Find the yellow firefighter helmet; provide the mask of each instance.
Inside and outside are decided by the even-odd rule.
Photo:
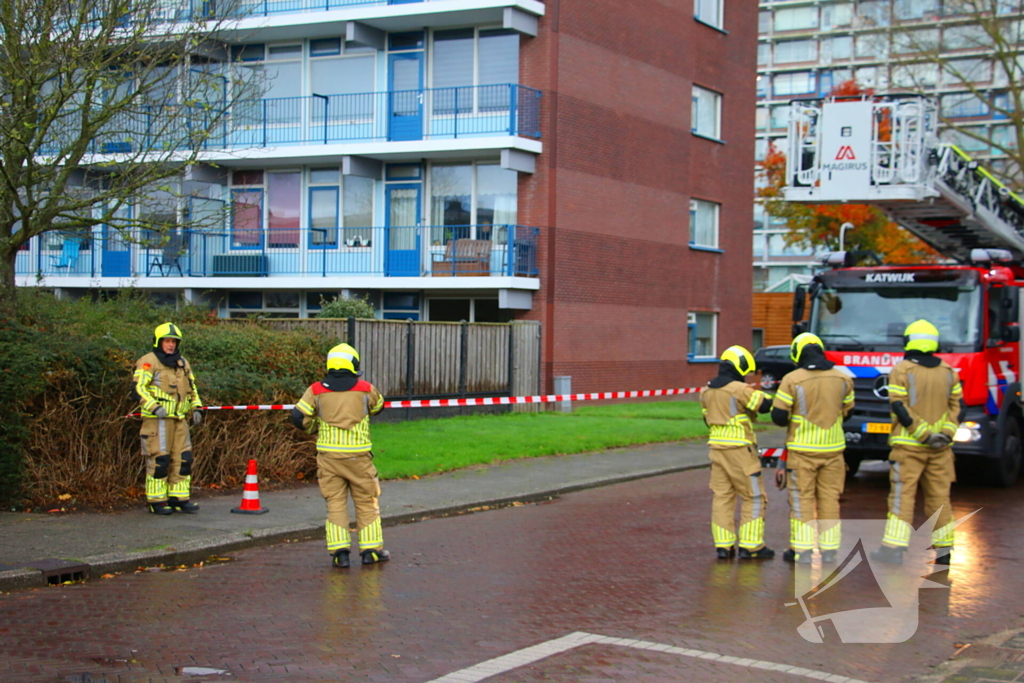
[[[726,349],[721,355],[720,360],[730,364],[743,376],[756,371],[756,365],[753,355],[745,348],[739,345],[735,345]]]
[[[908,325],[903,334],[904,349],[908,351],[914,350],[926,353],[932,353],[938,350],[939,344],[939,333],[936,327],[926,320],[920,319]]]
[[[182,340],[181,328],[172,323],[168,322],[157,326],[154,331],[154,338],[153,347],[158,349],[161,339],[166,338],[170,338],[178,340],[179,346]]]
[[[342,343],[332,348],[329,352],[327,356],[326,366],[328,370],[348,370],[359,375],[359,369],[360,359],[359,354],[354,347],[346,343]]]
[[[798,335],[792,342],[790,349],[790,358],[795,363],[799,363],[801,355],[805,347],[809,345],[817,345],[824,351],[824,346],[822,340],[816,335],[806,332]]]

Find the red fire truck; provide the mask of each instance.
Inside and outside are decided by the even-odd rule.
[[[864,98],[793,104],[789,131],[786,200],[813,203],[866,203],[874,205],[947,257],[944,264],[853,266],[850,253],[834,252],[825,256],[826,269],[815,275],[810,285],[797,291],[794,301],[794,334],[809,330],[823,339],[828,357],[855,380],[856,408],[845,424],[847,462],[854,473],[862,460],[886,458],[891,421],[887,390],[888,371],[902,358],[902,335],[907,323],[925,317],[940,330],[940,355],[959,371],[966,407],[953,443],[959,469],[981,473],[992,485],[1009,486],[1015,482],[1021,467],[1022,435],[1020,331],[1021,293],[1024,286],[1024,202],[956,146],[939,142],[936,133],[937,117],[933,102],[923,98],[891,99]],[[809,294],[809,310],[805,311],[805,294]]]

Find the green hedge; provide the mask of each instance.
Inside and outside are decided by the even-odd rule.
[[[14,505],[44,499],[63,487],[73,489],[76,496],[87,488],[97,493],[83,496],[82,504],[113,505],[112,500],[101,500],[106,486],[122,493],[136,483],[131,473],[138,469],[138,422],[122,417],[132,408],[131,375],[136,360],[151,349],[153,328],[171,320],[183,329],[182,353],[191,362],[205,404],[292,403],[322,372],[324,355],[337,342],[310,331],[272,331],[250,322],[217,320],[208,311],[187,307],[181,310],[153,305],[148,298],[130,291],[104,300],[62,301],[45,292],[22,290],[18,294],[18,311],[16,320],[0,319],[0,429],[0,505]],[[207,451],[232,455],[232,462],[257,453],[232,453],[231,440],[244,437],[237,430],[259,429],[258,442],[266,441],[283,451],[307,438],[287,426],[282,413],[240,421],[232,430],[211,429],[223,443],[206,443]],[[207,475],[218,471],[197,442],[197,467],[205,458]],[[299,466],[291,462],[281,465],[285,470]],[[96,482],[105,477],[116,477],[118,481]],[[72,480],[89,479],[89,487]],[[201,441],[204,426],[193,436]],[[125,462],[117,467],[111,464],[120,457]]]

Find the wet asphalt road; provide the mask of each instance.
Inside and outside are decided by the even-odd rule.
[[[1024,615],[1023,534],[1019,531],[1024,487],[1007,490],[962,486],[954,491],[957,516],[982,508],[963,528],[951,570],[936,576],[950,587],[920,591],[920,619],[915,635],[902,643],[848,644],[827,631],[824,645],[807,642],[796,632],[805,615],[794,603],[794,569],[781,561],[717,562],[710,544],[708,470],[695,470],[570,494],[558,500],[386,528],[385,540],[395,559],[384,565],[332,570],[322,542],[291,543],[232,554],[233,561],[178,571],[141,571],[91,583],[0,594],[0,680],[6,683],[242,681],[387,681],[423,683],[460,671],[444,681],[486,680],[501,683],[544,681],[810,681],[806,673],[767,669],[775,664],[866,681],[895,682],[922,673],[952,655],[956,643],[1021,625]],[[843,518],[884,518],[887,475],[877,467],[849,482],[843,504]],[[857,609],[878,592],[869,575],[851,574],[843,591],[833,591],[816,613]],[[784,495],[771,489],[766,538],[782,553],[788,529]],[[594,636],[540,658],[514,653],[576,633]],[[693,654],[692,650],[741,658],[738,662]],[[631,639],[623,642],[593,642],[596,636]],[[483,670],[468,668],[512,654]]]

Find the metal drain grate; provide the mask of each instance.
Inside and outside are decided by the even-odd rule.
[[[40,571],[46,585],[58,585],[68,582],[88,581],[90,574],[90,565],[59,559],[44,559],[23,565],[27,568],[36,569]]]

